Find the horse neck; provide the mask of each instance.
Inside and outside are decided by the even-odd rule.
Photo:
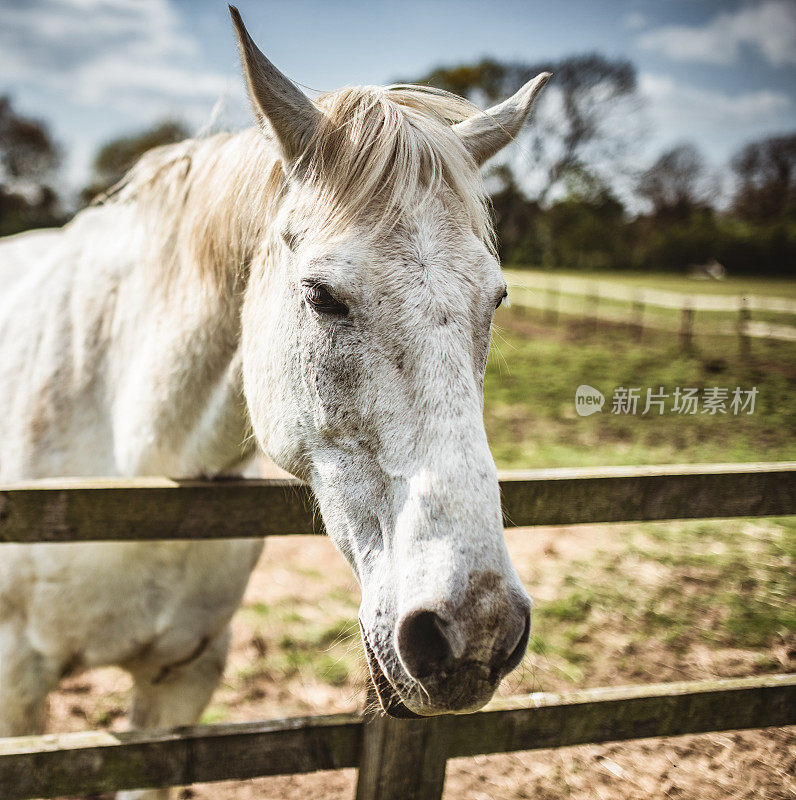
[[[245,176],[233,176],[229,171],[240,154],[224,149],[251,149],[253,142],[229,137],[213,157],[198,153],[198,167],[205,173],[185,190],[183,207],[167,209],[164,217],[173,224],[171,229],[159,225],[152,208],[131,208],[138,231],[155,236],[141,236],[141,256],[132,267],[134,291],[128,293],[129,351],[136,347],[137,328],[148,325],[159,337],[149,356],[157,366],[151,382],[158,387],[155,440],[169,443],[154,456],[133,454],[125,471],[219,474],[249,456],[254,444],[249,437],[249,418],[243,401],[240,348],[241,310],[248,279],[248,265],[263,244],[267,233],[262,186],[254,183],[258,176],[250,166]],[[200,196],[210,186],[215,194]],[[260,157],[259,163],[276,163]],[[149,392],[147,386],[134,391]]]

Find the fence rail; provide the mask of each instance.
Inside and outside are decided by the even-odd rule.
[[[161,478],[139,478],[126,480],[92,479],[47,480],[0,486],[0,542],[52,542],[156,540],[259,537],[274,535],[323,533],[323,527],[307,487],[294,480],[177,481]],[[796,462],[771,463],[558,469],[503,473],[500,478],[506,527],[696,518],[781,515],[796,512]]]
[[[753,311],[796,315],[796,300],[766,295],[716,294],[672,291],[642,286],[633,286],[608,280],[566,276],[553,273],[546,275],[535,275],[531,278],[514,273],[510,276],[517,281],[512,287],[523,288],[538,294],[546,290],[578,296],[597,295],[608,300],[631,303],[640,300],[647,305],[679,311],[687,302],[697,311],[736,312],[743,304]]]
[[[359,766],[356,800],[440,800],[448,758],[629,739],[796,724],[796,674],[742,679],[589,690],[561,695],[534,694],[519,700],[495,702],[479,714],[400,721],[371,714],[338,715],[122,733],[95,732],[0,739],[0,800],[15,800],[63,794],[83,794]],[[231,538],[323,532],[307,487],[294,480],[201,482],[146,478],[130,480],[72,479],[0,486],[0,543]],[[547,470],[502,474],[501,485],[506,526],[521,526],[718,517],[796,514],[796,462]]]
[[[362,763],[363,714],[342,714],[247,723],[206,725],[175,729],[113,733],[98,731],[0,740],[0,800],[24,800],[57,794],[91,794],[146,787],[156,787],[355,767]],[[796,674],[736,679],[597,689],[561,694],[536,694],[493,703],[488,710],[471,715],[396,722],[409,740],[423,737],[425,727],[432,722],[436,753],[443,765],[450,758],[653,737],[787,725],[796,722]],[[395,797],[417,797],[417,767],[413,771],[391,776],[390,785]]]

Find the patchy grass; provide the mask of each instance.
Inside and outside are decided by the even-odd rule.
[[[691,521],[593,526],[508,532],[510,552],[522,579],[535,599],[533,628],[525,664],[504,686],[504,694],[541,690],[554,691],[588,686],[740,675],[796,669],[796,584],[792,575],[796,558],[796,519],[786,518],[757,520]],[[356,600],[339,585],[327,585],[323,603],[336,617],[293,597],[270,605],[266,614],[258,601],[247,605],[238,615],[239,625],[246,625],[247,654],[228,679],[229,703],[257,699],[258,687],[279,686],[300,694],[302,685],[323,685],[356,698],[361,692],[365,668],[356,617]],[[300,560],[289,567],[296,580],[308,581]]]
[[[790,460],[796,456],[796,343],[754,340],[749,358],[739,356],[736,342],[723,337],[699,339],[696,350],[684,354],[675,335],[650,333],[639,343],[621,326],[602,326],[597,330],[581,324],[552,328],[542,324],[542,315],[515,309],[499,311],[484,390],[487,434],[498,465],[507,468],[776,460]],[[670,396],[676,387],[696,387],[701,391],[713,387],[758,389],[754,414],[678,414],[670,411],[672,398],[668,398],[665,414],[642,414],[647,388],[656,391],[662,386]],[[607,399],[602,412],[586,417],[576,415],[573,396],[580,383],[598,388]],[[641,388],[641,399],[636,416],[611,414],[613,391],[618,387]]]
[[[536,600],[531,644],[523,665],[503,683],[502,694],[578,687],[711,678],[796,669],[793,625],[789,610],[794,604],[793,566],[796,525],[793,520],[738,520],[725,521],[580,526],[507,531],[509,550],[522,580]],[[327,538],[303,536],[271,539],[248,587],[244,606],[234,619],[232,649],[225,677],[201,721],[250,720],[361,709],[367,673],[356,630],[357,593],[348,569]],[[793,736],[771,731],[647,741],[451,761],[445,798],[488,796],[508,800],[530,797],[629,800],[659,797],[787,797],[774,786],[793,767],[781,759],[793,749]],[[53,699],[51,730],[77,730],[108,723],[115,729],[123,728],[123,720],[105,711],[129,705],[123,672],[102,670],[69,679]],[[277,796],[286,800],[353,797],[353,774],[326,772],[319,778],[297,776],[194,786],[190,792],[199,800],[235,800]],[[303,575],[306,564],[314,564],[323,576],[317,580]]]
[[[349,593],[342,597],[338,596],[336,606],[343,605],[350,615],[325,618],[313,607],[302,609],[302,601],[282,601],[272,606],[259,602],[248,604],[239,612],[247,621],[253,633],[249,642],[256,656],[236,671],[232,683],[233,688],[244,689],[263,679],[276,681],[311,676],[316,680],[331,686],[343,686],[359,669],[358,637],[359,631],[356,615],[356,605]],[[320,571],[296,564],[292,571],[299,578],[322,582],[323,576]]]
[[[711,673],[727,675],[789,669],[796,667],[796,522],[791,518],[772,520],[744,520],[614,525],[613,548],[591,551],[587,559],[568,562],[548,600],[542,599],[535,605],[533,635],[529,649],[532,664],[551,677],[554,687],[596,685],[618,675],[625,680],[658,680],[704,676],[705,665],[712,664]]]

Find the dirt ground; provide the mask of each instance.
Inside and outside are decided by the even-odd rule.
[[[448,764],[445,800],[558,800],[562,798],[610,800],[640,800],[652,797],[703,800],[754,798],[777,800],[796,797],[796,728],[724,733],[451,760]],[[203,720],[209,722],[350,711],[359,707],[364,696],[365,670],[355,629],[347,630],[344,657],[356,664],[352,672],[332,682],[310,664],[287,670],[277,658],[292,642],[280,640],[275,632],[296,608],[304,628],[333,617],[355,618],[359,592],[348,568],[329,541],[320,537],[288,537],[269,540],[234,622],[233,645],[225,678]],[[607,629],[593,641],[599,651],[591,661],[588,686],[745,675],[760,671],[760,652],[736,648],[693,647],[677,653],[653,643],[627,657],[628,644],[617,631]],[[588,560],[590,553],[622,547],[609,526],[512,530],[507,535],[513,560],[536,601],[557,596],[562,577],[573,560]],[[130,680],[119,670],[101,670],[71,678],[51,700],[50,731],[68,731],[103,726],[122,729]],[[344,771],[200,785],[180,790],[177,796],[199,800],[289,800],[353,798],[356,771]],[[502,694],[571,688],[571,682],[545,657],[532,655],[501,689]],[[780,672],[794,668],[792,645],[782,644],[766,654]],[[263,627],[261,615],[276,609],[282,613],[271,628]]]

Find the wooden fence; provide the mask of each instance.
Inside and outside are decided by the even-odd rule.
[[[0,800],[50,797],[354,767],[359,767],[357,800],[437,800],[441,797],[447,758],[640,738],[793,724],[796,720],[796,674],[752,678],[597,689],[560,695],[542,694],[492,702],[485,711],[470,715],[404,721],[373,715],[337,715],[118,733],[103,731],[0,739]],[[209,482],[139,479],[39,481],[0,487],[0,542],[60,542],[103,540],[190,539],[321,533],[308,491],[299,482],[282,480]],[[505,474],[500,478],[507,526],[522,526],[687,518],[784,515],[796,513],[796,462],[779,463],[559,470]]]
[[[742,351],[747,350],[750,338],[758,338],[796,341],[796,325],[751,319],[752,312],[789,317],[796,317],[796,301],[780,297],[717,295],[676,292],[644,287],[634,287],[606,280],[550,275],[535,276],[531,279],[514,275],[518,282],[511,284],[511,304],[521,307],[530,307],[543,311],[547,322],[554,324],[565,309],[565,300],[569,302],[568,313],[595,322],[601,320],[628,325],[637,337],[641,337],[645,329],[673,331],[677,330],[684,348],[690,348],[693,343],[695,315],[722,313],[735,316],[735,323],[726,322],[713,327],[715,333],[737,336]],[[648,312],[656,310],[679,313],[679,326],[672,316],[656,318]],[[573,306],[571,298],[581,298]]]

